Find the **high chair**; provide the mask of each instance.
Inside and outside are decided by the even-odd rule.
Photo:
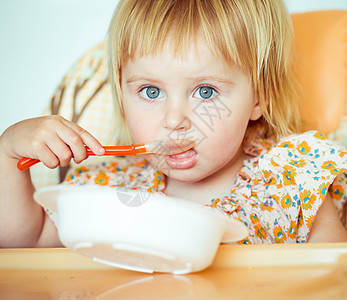
[[[342,143],[347,147],[347,48],[347,11],[339,10],[335,11],[322,11],[292,14],[292,19],[294,27],[297,59],[296,73],[302,88],[300,96],[300,114],[304,131],[315,129]],[[107,74],[106,47],[104,42],[87,51],[65,76],[56,90],[44,114],[58,114],[77,123],[99,139],[103,145],[117,145],[117,131],[114,118],[114,106]],[[64,174],[64,169],[51,170],[39,164],[31,169],[34,184],[37,188],[42,186],[56,184],[62,181]]]

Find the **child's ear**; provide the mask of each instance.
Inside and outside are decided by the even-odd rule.
[[[252,111],[250,115],[250,120],[255,121],[257,120],[263,115],[260,103],[258,99],[257,98],[255,99],[256,101],[253,107]]]

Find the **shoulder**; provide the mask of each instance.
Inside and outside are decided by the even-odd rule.
[[[315,219],[326,198],[328,200],[322,215],[326,215],[326,207],[337,209],[335,213],[342,219],[343,208],[347,200],[347,152],[343,146],[328,139],[323,135],[315,131],[284,137],[275,142],[265,140],[260,138],[254,139],[253,147],[249,153],[254,153],[255,157],[247,161],[238,175],[230,196],[223,199],[216,199],[213,204],[234,217],[240,219],[248,227],[250,236],[239,243],[284,243],[306,242]],[[329,201],[332,197],[335,208]]]
[[[263,175],[267,192],[274,198],[278,199],[287,216],[295,223],[296,229],[297,241],[301,242],[306,241],[316,215],[329,191],[333,198],[335,194],[340,197],[334,203],[340,216],[347,197],[347,151],[342,145],[328,139],[322,134],[316,131],[311,131],[301,134],[297,134],[285,137],[281,139],[276,143],[265,153],[259,157],[259,168]]]
[[[333,141],[328,140],[325,136],[315,131],[311,131],[301,134],[291,135],[280,140],[269,150],[259,158],[259,168],[267,178],[272,178],[286,186],[293,186],[290,188],[294,189],[294,186],[309,188],[315,188],[323,183],[328,187],[333,181],[338,174],[347,172],[347,153],[345,148],[341,145]]]
[[[329,149],[333,149],[344,152],[346,150],[343,145],[335,141],[330,140],[323,134],[317,131],[308,131],[303,133],[290,135],[282,138],[275,144],[273,148],[279,148],[296,149],[300,153],[304,155],[308,155],[314,151],[320,146],[323,146],[325,150]],[[347,154],[346,152],[342,154]]]
[[[264,156],[278,162],[287,162],[295,166],[301,167],[301,165],[299,161],[317,165],[325,169],[332,169],[338,165],[342,168],[347,168],[347,150],[342,145],[337,142],[330,140],[322,134],[316,131],[310,131],[300,134],[296,134],[285,137],[281,139],[276,143],[267,152]]]

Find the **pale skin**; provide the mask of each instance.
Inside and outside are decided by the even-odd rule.
[[[200,198],[199,203],[207,203],[210,199],[227,195],[238,171],[247,157],[242,150],[242,141],[249,120],[257,120],[262,114],[248,77],[236,66],[229,66],[219,57],[213,56],[209,48],[191,48],[184,59],[174,57],[170,51],[150,56],[136,57],[125,64],[122,69],[122,86],[124,111],[130,129],[136,142],[140,143],[165,138],[168,133],[190,131],[197,140],[195,126],[207,133],[208,129],[195,113],[196,104],[207,99],[201,99],[201,91],[209,92],[208,100],[223,101],[232,113],[232,117],[224,116],[214,122],[214,131],[209,131],[206,139],[196,146],[198,157],[196,164],[188,169],[174,169],[165,164],[163,172],[168,174],[166,193],[193,201]],[[77,125],[57,116],[46,116],[22,121],[8,128],[0,138],[0,247],[53,247],[62,246],[57,234],[56,227],[42,209],[33,199],[34,188],[31,182],[29,171],[19,171],[15,166],[21,157],[38,158],[49,168],[68,165],[72,157],[77,164],[86,159],[84,144],[90,147],[95,154],[102,155],[103,150],[99,142],[90,134]],[[309,237],[309,242],[347,242],[347,233],[342,224],[333,205],[331,197],[327,196],[318,212]],[[159,96],[148,100],[146,92],[152,86]],[[156,166],[156,157],[147,156],[148,161]]]

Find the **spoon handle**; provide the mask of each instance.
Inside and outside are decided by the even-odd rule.
[[[105,156],[119,156],[134,155],[147,153],[147,148],[146,150],[145,144],[140,144],[136,145],[130,144],[132,145],[122,146],[103,146],[106,152],[102,155]],[[31,158],[23,157],[25,158],[20,159],[17,164],[17,168],[22,171],[26,170],[32,166],[40,162],[40,160]],[[89,147],[85,146],[87,154],[87,156],[94,156],[97,155],[93,153]]]
[[[144,144],[129,145],[121,146],[103,146],[105,153],[101,156],[121,156],[132,155],[136,156],[138,154],[155,153],[161,155],[170,155],[184,152],[195,146],[196,144],[193,140],[181,139],[168,139],[164,140],[160,140]],[[41,160],[31,158],[23,157],[17,164],[17,168],[23,171],[29,168]],[[91,156],[95,155],[89,147],[85,146],[86,150],[87,156]]]
[[[32,166],[40,162],[40,160],[36,159],[34,159],[25,157],[20,160],[19,160],[17,164],[17,168],[22,171],[26,170]]]

